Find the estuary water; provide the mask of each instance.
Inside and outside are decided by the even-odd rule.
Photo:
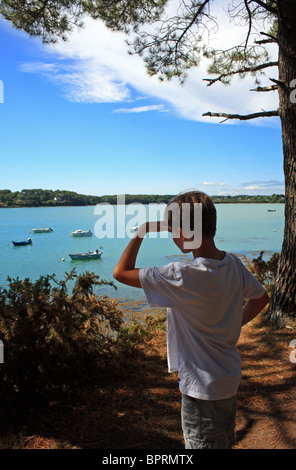
[[[161,217],[165,206],[154,205],[144,206],[134,204],[127,206],[112,206],[106,205],[104,215],[100,206],[74,207],[22,208],[0,208],[0,245],[1,253],[0,286],[7,286],[7,276],[23,279],[28,277],[34,281],[42,275],[55,273],[58,280],[63,279],[66,273],[75,268],[78,274],[86,271],[93,272],[106,280],[113,280],[112,274],[115,265],[132,234],[129,229],[137,219],[139,223]],[[281,250],[284,225],[284,204],[216,204],[218,224],[217,225],[216,244],[219,249],[254,258],[262,249],[266,252],[265,256],[269,257],[273,252]],[[170,234],[162,239],[158,233],[155,238],[148,237],[143,242],[138,259],[137,267],[158,266],[175,260],[184,259],[173,242]],[[117,290],[110,287],[100,288],[99,294],[106,294],[117,299],[142,302],[144,298],[142,290],[121,285],[115,282]],[[100,260],[72,261],[69,256],[69,252],[83,252],[96,250],[102,247],[103,254]],[[92,237],[74,238],[70,234],[77,229],[93,231]],[[26,240],[29,236],[33,241],[32,245],[17,247],[12,244],[12,240],[17,241]],[[33,234],[32,228],[50,227],[54,230],[50,233]],[[104,229],[109,237],[97,238],[104,236]],[[98,234],[99,225],[101,229]]]

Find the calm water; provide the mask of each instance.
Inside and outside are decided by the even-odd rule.
[[[86,207],[65,207],[0,209],[0,242],[1,254],[0,285],[7,285],[7,276],[23,279],[27,277],[35,280],[41,275],[56,273],[57,279],[63,279],[65,273],[75,267],[78,274],[86,271],[95,272],[102,279],[113,280],[112,273],[115,265],[129,239],[128,233],[121,229],[124,238],[107,238],[99,239],[95,236],[84,238],[72,238],[71,232],[78,229],[95,231],[95,226],[101,218],[96,214],[94,205]],[[281,249],[284,223],[284,204],[217,204],[218,222],[216,240],[217,248],[254,258],[261,250],[266,250],[266,256]],[[158,236],[157,240],[151,238],[144,240],[138,259],[138,267],[163,264],[179,258],[179,253],[171,238],[162,239]],[[143,295],[141,289],[130,288],[117,284],[118,288],[117,292],[110,287],[100,291],[116,298],[131,300],[143,300]],[[71,261],[68,253],[99,249],[101,245],[103,249],[103,255],[100,260],[80,261]],[[145,206],[146,215],[142,214],[143,206],[139,207],[138,217],[144,222],[151,214],[155,214],[156,208]],[[14,247],[12,241],[26,240],[29,236],[33,241],[32,246]],[[54,232],[34,235],[31,228],[51,227]],[[115,222],[114,231],[116,236],[116,207],[112,205],[112,214],[106,215],[107,224],[111,219]],[[126,218],[127,228],[133,224],[132,215],[137,215],[131,213]],[[267,209],[277,209],[268,213]],[[125,209],[121,207],[121,213]]]

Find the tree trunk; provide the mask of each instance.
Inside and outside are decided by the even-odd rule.
[[[296,104],[291,101],[291,93],[294,88],[290,88],[291,81],[296,79],[296,0],[278,0],[279,17],[278,24],[279,59],[279,115],[281,120],[282,132],[284,170],[285,180],[285,220],[284,235],[277,275],[268,311],[268,317],[280,327],[288,318],[296,316],[296,194]]]

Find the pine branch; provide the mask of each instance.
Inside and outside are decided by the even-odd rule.
[[[266,4],[264,1],[260,0],[251,0],[251,2],[255,2],[256,3],[267,11],[275,15],[279,14],[278,13],[278,10],[270,5]]]
[[[277,43],[277,40],[275,39],[271,39],[271,38],[269,39],[259,40],[255,40],[254,43],[258,45],[261,45],[273,43]]]
[[[276,79],[270,77],[269,80],[276,84],[279,88],[280,87],[284,89],[287,89],[288,88],[286,84],[283,82]]]
[[[267,92],[271,91],[278,90],[278,86],[277,85],[273,85],[271,86],[264,87],[258,86],[257,88],[253,89],[249,90],[251,91],[262,92]]]
[[[274,43],[278,43],[278,41],[276,37],[272,35],[261,31],[260,34],[267,37],[269,39],[261,40],[255,40],[254,42],[259,45],[261,44]]]
[[[252,14],[248,4],[248,1],[246,0],[244,0],[246,11],[247,9],[248,18],[248,22],[249,24],[247,36],[245,43],[245,51],[247,48],[247,46],[249,38],[251,33],[252,27]]]
[[[207,86],[211,86],[213,84],[218,81],[220,81],[224,78],[235,75],[236,74],[242,74],[246,73],[255,72],[269,67],[278,66],[278,62],[267,62],[269,63],[261,64],[256,66],[250,67],[244,67],[240,69],[231,72],[225,73],[220,74],[219,76],[213,79],[202,79],[209,82]]]
[[[203,11],[205,7],[209,2],[211,0],[204,0],[204,1],[200,6],[197,11],[194,15],[191,21],[184,30],[177,41],[176,46],[182,41],[182,39],[186,34],[189,29],[190,31],[190,29],[197,20],[197,19],[203,12]]]
[[[273,110],[275,111],[264,111],[250,114],[246,115],[233,114],[223,113],[216,113],[208,112],[203,114],[202,116],[217,117],[221,117],[226,118],[220,122],[224,122],[228,120],[229,119],[231,119],[244,120],[242,121],[254,119],[261,117],[270,117],[279,116],[279,114],[278,110]]]

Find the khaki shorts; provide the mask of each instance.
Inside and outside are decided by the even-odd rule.
[[[227,449],[235,442],[235,421],[237,402],[237,396],[221,400],[208,401],[198,399],[182,394],[182,403],[181,412],[182,426],[185,444],[185,449]]]

